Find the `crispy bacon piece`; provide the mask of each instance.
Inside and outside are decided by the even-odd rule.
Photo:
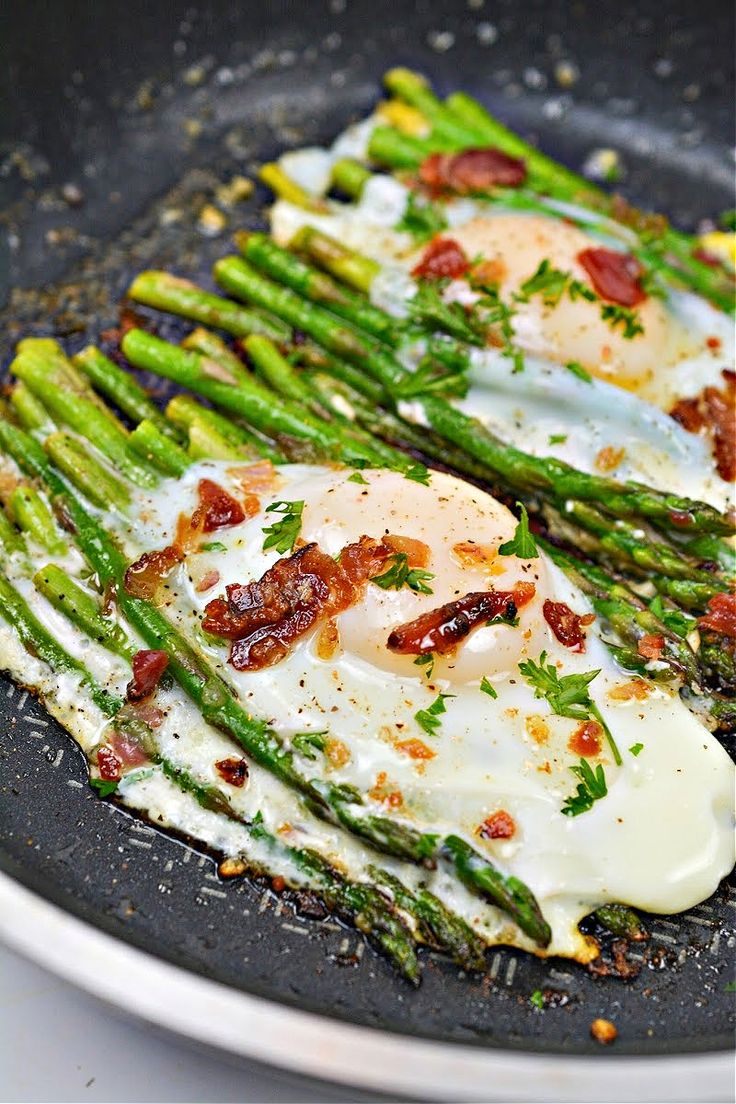
[[[639,281],[643,270],[638,260],[633,256],[604,248],[589,248],[578,253],[577,259],[586,271],[597,294],[605,299],[625,307],[633,307],[646,300],[647,296]]]
[[[557,640],[565,646],[577,652],[583,652],[585,648],[585,633],[581,630],[594,621],[594,614],[578,615],[562,602],[556,602],[546,599],[543,605],[543,614],[544,618],[552,630]]]
[[[110,739],[110,745],[122,767],[128,768],[142,765],[149,761],[149,756],[137,738],[129,732],[114,732]]]
[[[711,438],[716,467],[721,478],[729,482],[736,480],[736,373],[725,368],[722,373],[724,384],[722,388],[708,386],[698,395],[692,398],[678,400],[670,412],[672,417],[690,432],[698,432],[705,429]]]
[[[485,819],[478,829],[478,835],[484,839],[509,839],[513,837],[516,830],[515,822],[509,813],[504,810],[498,810]]]
[[[218,583],[220,579],[220,572],[212,568],[205,573],[195,587],[196,593],[203,593],[210,589]]]
[[[349,606],[356,595],[356,587],[340,564],[312,543],[304,546],[290,556],[279,559],[257,582],[227,585],[225,599],[218,598],[206,605],[203,630],[232,640],[229,662],[238,670],[256,670],[280,661],[287,653],[291,644],[317,624],[320,619],[333,615]]]
[[[388,547],[384,543],[367,536],[362,536],[359,541],[345,546],[340,555],[340,566],[353,586],[358,587],[379,573],[389,557],[391,553]]]
[[[168,665],[169,659],[167,653],[161,650],[148,650],[144,649],[138,651],[132,658],[133,679],[128,683],[126,690],[126,697],[129,702],[138,702],[152,695]]]
[[[436,753],[427,746],[424,742],[417,738],[411,738],[397,742],[396,747],[411,758],[417,760],[429,760],[435,757]]]
[[[599,755],[601,750],[601,738],[604,728],[596,721],[583,721],[570,738],[568,742],[568,748],[576,755],[589,758]]]
[[[121,770],[122,764],[112,749],[106,746],[103,746],[97,749],[97,762],[99,773],[101,778],[107,781],[118,781],[121,776]]]
[[[429,652],[444,654],[453,651],[462,640],[474,629],[498,616],[513,618],[518,610],[528,603],[535,594],[535,587],[533,583],[520,582],[510,591],[497,591],[493,590],[470,593],[462,598],[447,603],[395,629],[390,633],[387,643],[388,650],[398,654],[423,654]]]
[[[706,629],[731,637],[736,638],[736,594],[728,593],[721,593],[713,596],[708,603],[708,612],[698,620],[698,627]]]
[[[664,637],[660,634],[645,634],[639,640],[637,644],[637,650],[639,655],[648,660],[658,660],[661,656],[665,642]]]
[[[383,537],[381,543],[392,553],[401,553],[406,555],[410,567],[426,568],[430,558],[430,549],[426,543],[412,538],[390,534]]]
[[[229,784],[235,787],[242,788],[250,775],[246,761],[240,758],[231,757],[216,762],[215,767],[222,778]]]
[[[203,532],[209,533],[221,528],[236,525],[245,520],[246,514],[242,505],[214,481],[207,479],[200,479],[198,486],[199,505],[196,510],[203,510]],[[256,499],[256,513],[258,507]]]
[[[466,149],[458,154],[435,153],[428,156],[421,165],[419,172],[420,180],[433,191],[450,190],[461,194],[486,190],[495,186],[519,187],[526,179],[526,165],[523,159],[514,158],[493,147]]]
[[[124,586],[126,593],[133,597],[149,601],[153,600],[162,581],[184,557],[179,547],[173,546],[168,546],[163,549],[145,553],[127,569],[124,580]]]
[[[420,260],[412,270],[412,275],[429,279],[459,278],[469,270],[469,262],[463,248],[452,238],[435,237],[425,249]]]

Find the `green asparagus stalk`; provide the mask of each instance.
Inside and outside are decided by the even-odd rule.
[[[371,258],[347,247],[325,233],[311,226],[302,226],[290,243],[290,248],[304,253],[345,284],[367,295],[374,280],[381,270],[381,266]],[[356,318],[356,324],[380,337],[387,333],[389,338],[394,336],[389,329],[390,324],[396,325],[396,320],[382,311],[378,311],[374,308],[376,315],[375,329]],[[308,294],[309,298],[319,298]],[[329,302],[324,300],[328,307]]]
[[[324,213],[327,209],[327,205],[321,200],[308,192],[288,176],[278,163],[269,163],[262,166],[258,174],[262,182],[281,198],[301,208],[318,213]]]
[[[647,939],[648,935],[637,913],[627,906],[619,904],[611,904],[598,908],[593,915],[599,923],[614,935],[634,941],[642,941]]]
[[[362,193],[364,187],[373,174],[359,162],[348,158],[339,159],[333,164],[331,172],[331,185],[337,190],[342,192],[353,199],[358,199]]]
[[[433,135],[452,143],[453,147],[460,149],[469,146],[481,144],[485,139],[482,129],[459,117],[437,98],[424,78],[418,74],[404,68],[393,68],[384,75],[384,82],[389,92],[418,110],[431,125]]]
[[[123,511],[130,503],[130,493],[128,485],[100,463],[96,459],[77,439],[68,434],[60,432],[51,434],[44,439],[43,446],[54,463],[87,498],[97,506],[107,509],[113,507]]]
[[[99,414],[105,417],[114,428],[124,432],[124,427],[120,420],[97,394],[84,374],[65,354],[61,346],[56,340],[43,338],[27,338],[20,341],[16,348],[16,359],[22,358],[26,362],[34,364],[48,375],[61,389],[84,398],[96,407]],[[45,406],[43,395],[34,393],[36,398]]]
[[[37,571],[33,579],[36,589],[60,612],[91,639],[116,654],[130,661],[136,649],[120,626],[109,617],[103,616],[99,601],[81,587],[61,568],[52,563]]]
[[[15,522],[22,531],[52,554],[63,556],[67,550],[67,545],[60,534],[52,513],[45,501],[34,487],[28,484],[19,484],[14,488],[9,497],[8,508]]]
[[[166,408],[167,417],[188,432],[191,450],[193,436],[201,444],[213,450],[207,452],[207,458],[224,459],[236,458],[255,459],[261,457],[269,459],[274,463],[284,463],[285,457],[271,444],[215,411],[199,403],[189,395],[179,394],[172,398]]]
[[[7,555],[11,555],[15,553],[25,553],[26,549],[26,544],[23,536],[13,524],[4,509],[0,506],[0,549]]]
[[[124,371],[97,348],[91,344],[73,357],[73,364],[87,376],[94,388],[112,402],[136,424],[145,420],[156,427],[161,434],[176,441],[180,439],[175,427],[171,425],[145,391],[128,372]]]
[[[50,432],[53,428],[53,423],[43,405],[29,389],[23,383],[18,383],[10,393],[10,403],[21,426],[30,431],[38,430],[44,433]]]
[[[197,352],[222,366],[237,380],[243,379],[248,380],[250,376],[245,366],[238,355],[219,336],[203,327],[196,327],[181,342],[182,348]]]
[[[191,458],[171,438],[161,433],[157,425],[147,419],[143,419],[131,434],[129,443],[134,452],[165,475],[170,476],[181,476],[191,464]]]
[[[138,303],[187,318],[207,326],[213,326],[235,336],[245,336],[252,333],[259,333],[278,341],[290,340],[291,334],[290,328],[262,311],[251,311],[229,300],[200,288],[192,282],[160,271],[146,271],[137,276],[128,290],[128,297]]]

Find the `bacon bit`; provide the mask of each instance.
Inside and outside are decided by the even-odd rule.
[[[325,750],[325,754],[331,765],[336,768],[340,768],[346,765],[351,760],[351,754],[349,749],[343,742],[336,738],[331,737],[326,741]]]
[[[162,710],[148,701],[145,701],[140,703],[136,703],[133,708],[136,717],[144,722],[150,727],[154,729],[160,727],[166,715]]]
[[[322,660],[329,660],[335,655],[340,643],[339,630],[335,618],[330,618],[325,623],[320,630],[317,641],[317,651],[318,657]]]
[[[538,715],[528,715],[525,720],[525,728],[527,732],[534,740],[539,745],[546,743],[549,737],[549,727],[547,721],[542,717]]]
[[[720,338],[716,336],[709,336],[706,340],[706,345],[709,349],[714,350],[720,350],[722,342]]]
[[[111,580],[105,584],[101,599],[101,608],[103,615],[109,617],[114,613],[117,598],[116,587],[116,583]]]
[[[137,652],[132,659],[133,678],[128,684],[126,690],[126,697],[129,702],[138,702],[152,695],[168,665],[169,658],[166,652],[161,650],[148,650],[144,649]]]
[[[459,278],[469,270],[469,263],[466,255],[461,246],[453,239],[449,238],[435,237],[425,249],[420,260],[410,273],[414,276],[429,279]]]
[[[247,763],[244,759],[229,757],[216,762],[215,767],[223,780],[234,787],[241,788],[244,786],[249,776],[249,771]]]
[[[279,875],[271,877],[271,887],[275,893],[282,893],[286,887],[286,881],[284,877]]]
[[[736,595],[729,593],[720,593],[713,596],[708,603],[708,612],[698,620],[698,627],[716,632],[729,637],[736,637]]]
[[[410,567],[426,568],[430,560],[430,549],[428,545],[421,541],[407,537],[389,534],[383,537],[381,543],[387,547],[391,553],[402,553],[406,555]]]
[[[248,868],[246,863],[241,858],[227,858],[218,865],[218,875],[225,879],[242,876],[246,873]]]
[[[510,591],[496,591],[472,592],[460,599],[450,602],[392,630],[387,641],[388,649],[397,654],[423,654],[429,652],[444,654],[453,651],[462,640],[474,629],[498,616],[514,617],[517,611],[529,602],[535,594],[535,584],[520,582]]]
[[[126,570],[124,581],[124,586],[126,593],[133,597],[149,601],[154,599],[157,591],[163,580],[184,558],[183,554],[179,547],[168,546],[163,549],[145,553]]]
[[[129,732],[116,732],[110,736],[110,745],[121,766],[128,768],[141,765],[149,761],[149,756],[137,738]]]
[[[414,760],[429,760],[434,758],[436,753],[429,748],[424,742],[416,738],[411,738],[396,743],[396,747]]]
[[[462,567],[489,567],[497,557],[497,550],[491,546],[479,544],[472,540],[458,542],[453,545],[451,551]]]
[[[637,644],[637,650],[639,655],[648,660],[656,660],[660,659],[665,643],[664,637],[660,634],[645,634],[639,640]]]
[[[601,750],[601,737],[603,733],[603,727],[596,721],[584,721],[577,729],[568,740],[568,748],[576,755],[588,758],[598,756]]]
[[[211,569],[205,573],[195,587],[195,591],[198,593],[203,593],[210,589],[218,583],[220,579],[220,572],[214,569]]]
[[[693,522],[692,514],[686,511],[673,510],[669,512],[669,518],[672,524],[684,529],[690,527]]]
[[[110,781],[118,781],[121,776],[121,770],[122,764],[114,752],[105,745],[97,749],[97,764],[100,776],[103,780]]]
[[[712,435],[714,456],[718,473],[725,481],[732,482],[736,477],[736,391],[731,374],[724,373],[726,388],[707,387],[703,394],[705,409],[704,415],[706,424]]]
[[[651,687],[643,679],[635,678],[607,692],[609,699],[617,701],[627,701],[631,700],[644,701],[651,694]]]
[[[595,465],[598,470],[605,473],[615,470],[621,463],[627,453],[623,447],[605,446],[598,453],[595,459]]]
[[[501,258],[495,258],[491,259],[485,259],[473,267],[473,275],[475,280],[479,283],[487,285],[493,285],[502,283],[506,279],[507,273],[507,268],[504,262]]]
[[[511,839],[514,835],[516,831],[516,825],[514,819],[504,810],[498,810],[485,819],[477,830],[477,834],[484,839]]]
[[[236,525],[245,520],[246,514],[243,506],[214,481],[207,479],[201,479],[198,485],[199,505],[196,510],[204,510],[203,531],[209,533],[221,528]],[[258,512],[259,504],[257,499],[254,511],[251,503],[249,517]]]
[[[616,1027],[611,1021],[601,1018],[595,1018],[590,1025],[590,1032],[592,1037],[599,1043],[603,1045],[610,1045],[616,1040],[618,1032]]]
[[[557,640],[565,646],[577,652],[585,652],[585,637],[582,627],[592,623],[595,619],[593,614],[578,615],[562,602],[556,602],[546,599],[543,605],[543,614],[544,618],[552,630]]]
[[[703,414],[700,409],[700,397],[686,399],[679,399],[675,404],[670,411],[670,416],[680,424],[688,431],[692,433],[697,433],[702,429],[705,423]]]
[[[226,474],[245,492],[258,493],[273,490],[278,481],[278,476],[273,464],[270,460],[261,460],[253,464],[240,467],[229,468]]]
[[[526,163],[521,159],[512,157],[494,147],[468,149],[456,154],[430,154],[420,166],[419,175],[422,182],[435,191],[446,189],[461,193],[483,191],[494,186],[518,187],[526,179]]]
[[[577,259],[588,275],[597,294],[603,298],[625,307],[633,307],[646,300],[647,296],[639,281],[643,270],[638,260],[630,255],[602,248],[589,248],[578,253]]]
[[[386,790],[388,777],[386,772],[382,771],[377,775],[375,784],[367,793],[372,799],[387,805],[391,808],[397,808],[403,804],[403,796],[400,790]]]
[[[174,541],[175,548],[179,551],[182,558],[199,547],[204,532],[204,511],[197,506],[191,516],[182,512],[178,517]]]

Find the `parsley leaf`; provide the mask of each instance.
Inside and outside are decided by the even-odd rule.
[[[394,589],[398,590],[405,586],[418,593],[429,594],[433,593],[432,589],[427,586],[427,581],[434,578],[434,574],[422,569],[409,567],[407,554],[398,552],[392,555],[389,559],[390,566],[383,574],[372,577],[371,581],[383,589]]]
[[[326,745],[327,730],[316,732],[304,732],[295,734],[291,739],[291,744],[294,750],[310,760],[314,760],[317,758],[316,751],[323,752]]]
[[[348,477],[347,481],[354,483],[363,485],[367,485],[368,481],[364,478],[360,471],[356,471]]]
[[[474,344],[483,344],[482,339],[473,327],[463,306],[458,302],[445,302],[441,293],[448,281],[445,280],[431,282],[419,280],[417,293],[407,304],[410,317],[423,326],[441,330],[461,340]]]
[[[425,485],[429,485],[430,474],[426,466],[419,462],[415,462],[407,470],[403,472],[404,478]]]
[[[497,285],[474,282],[471,279],[471,287],[480,292],[480,297],[472,307],[471,311],[474,327],[483,338],[484,342],[489,328],[496,328],[500,334],[503,354],[513,361],[513,375],[524,370],[524,355],[514,342],[515,334],[512,321],[515,310],[501,299]]]
[[[415,193],[409,193],[408,199],[402,218],[393,228],[397,231],[403,231],[408,233],[419,243],[427,240],[447,227],[447,222],[443,211],[436,205],[428,201],[421,201]]]
[[[568,435],[564,434],[551,434],[548,438],[548,445],[560,444],[564,443],[568,440]]]
[[[263,545],[263,551],[273,548],[281,554],[292,551],[300,532],[304,500],[297,501],[277,501],[266,508],[266,512],[276,512],[284,515],[281,520],[262,530],[265,538]]]
[[[606,735],[615,763],[621,765],[621,755],[613,737],[598,708],[588,695],[588,685],[600,674],[600,669],[580,674],[560,676],[553,664],[547,662],[547,653],[543,650],[538,661],[526,660],[518,665],[520,671],[529,684],[535,688],[535,698],[545,698],[554,714],[578,720],[587,720],[593,718],[600,724]]]
[[[640,754],[644,747],[643,743],[635,743],[628,749],[631,754],[636,757]]]
[[[437,718],[446,712],[445,699],[455,695],[440,693],[433,703],[426,710],[419,710],[415,715],[415,719],[422,729],[430,736],[434,736],[437,730],[441,725],[441,721]]]
[[[540,989],[536,989],[530,996],[529,1000],[532,1005],[539,1010],[543,1010],[545,1006],[544,997]]]
[[[644,330],[638,314],[632,309],[615,304],[607,303],[601,305],[601,318],[608,323],[613,330],[618,326],[623,326],[623,337],[630,340],[638,334],[643,334]]]
[[[422,673],[429,679],[432,675],[434,667],[435,658],[433,653],[429,652],[418,656],[413,660],[414,665],[426,668],[426,670]]]
[[[434,857],[436,850],[439,835],[431,833],[422,833],[417,841],[415,851],[417,857],[423,859],[430,859]]]
[[[592,383],[593,378],[591,375],[579,362],[571,361],[565,365],[568,371],[587,383]]]
[[[519,301],[527,303],[532,295],[540,294],[546,306],[556,306],[565,292],[570,274],[553,267],[548,259],[543,259],[534,274],[522,283],[519,291],[515,297]]]
[[[678,609],[669,609],[665,608],[661,595],[656,595],[649,604],[650,611],[671,631],[682,638],[687,637],[696,624],[696,619],[687,615]]]
[[[485,693],[493,699],[498,699],[498,694],[497,692],[486,676],[483,676],[480,683],[480,690]]]
[[[593,806],[594,802],[606,796],[608,792],[603,767],[599,763],[594,772],[586,759],[581,758],[579,764],[570,768],[579,780],[575,795],[567,797],[561,811],[564,816],[577,816],[589,810]]]
[[[219,541],[211,541],[200,546],[200,551],[224,552],[227,550],[225,545]]]
[[[529,529],[528,514],[525,507],[521,502],[516,503],[520,510],[521,516],[512,539],[500,545],[498,551],[500,555],[505,556],[515,555],[524,560],[537,558],[539,554],[534,538]]]
[[[97,777],[90,777],[89,782],[91,787],[98,792],[99,797],[106,797],[116,792],[118,785],[118,781],[104,779]]]

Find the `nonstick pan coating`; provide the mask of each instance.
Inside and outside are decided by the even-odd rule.
[[[72,351],[117,324],[119,301],[134,270],[153,264],[206,280],[210,261],[228,250],[228,235],[206,238],[195,216],[220,182],[289,146],[327,140],[377,99],[382,70],[402,62],[427,72],[441,91],[463,86],[547,150],[578,167],[593,147],[612,146],[621,152],[626,196],[663,208],[684,227],[732,205],[732,12],[727,4],[466,3],[351,2],[243,5],[151,5],[132,0],[127,4],[6,3],[0,14],[0,204],[5,230],[0,255],[0,353],[6,363],[15,340],[25,333],[61,334]],[[102,802],[86,786],[83,756],[25,692],[0,681],[0,869],[87,921],[168,961],[246,991],[358,1024],[489,1047],[575,1055],[596,1050],[588,1026],[597,1015],[611,1018],[620,1030],[614,1053],[652,1055],[725,1049],[732,1039],[732,1000],[725,988],[732,975],[736,889],[725,884],[712,900],[678,918],[654,918],[637,980],[593,978],[576,965],[500,949],[489,954],[490,974],[482,979],[465,977],[440,957],[427,956],[422,989],[411,992],[355,933],[330,920],[309,919],[261,885],[219,883],[213,861]],[[259,191],[230,225],[258,225],[265,194]],[[580,77],[570,86],[558,83],[559,61],[572,62]],[[551,1003],[542,1015],[528,1001],[534,989],[549,990]]]

